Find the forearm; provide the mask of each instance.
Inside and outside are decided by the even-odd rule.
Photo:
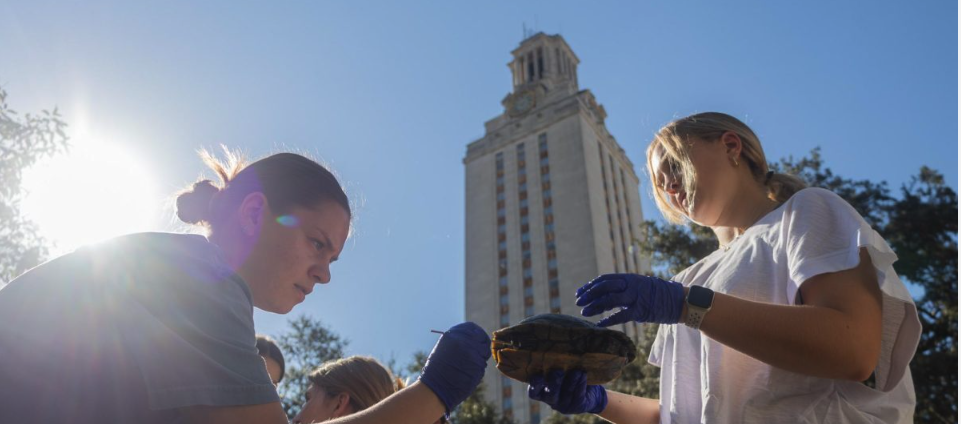
[[[366,424],[383,423],[406,424],[429,424],[434,422],[445,413],[445,407],[431,389],[418,381],[410,386],[394,394],[377,404],[361,412],[329,422],[331,424]]]
[[[607,390],[608,403],[604,410],[597,415],[607,420],[617,424],[634,423],[658,423],[660,418],[659,407],[659,401],[655,399],[644,398]]]
[[[880,329],[865,328],[854,318],[840,311],[826,307],[810,306],[775,305],[741,299],[733,296],[717,293],[711,310],[705,317],[700,328],[708,337],[770,365],[794,372],[819,377],[862,381],[867,378],[874,366],[871,357],[876,361],[875,339],[879,339]]]

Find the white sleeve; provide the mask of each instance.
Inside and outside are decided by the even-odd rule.
[[[798,303],[796,297],[801,285],[810,278],[821,274],[841,271],[855,268],[860,263],[859,250],[864,247],[869,254],[883,295],[883,328],[882,351],[878,366],[875,371],[878,388],[886,391],[892,389],[900,380],[916,349],[921,329],[916,308],[909,292],[894,270],[893,265],[898,257],[880,235],[859,215],[855,209],[835,193],[824,189],[809,188],[797,192],[785,205],[781,238],[786,254],[790,280],[787,285],[788,300]]]

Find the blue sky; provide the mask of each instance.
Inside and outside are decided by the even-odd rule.
[[[464,177],[462,160],[467,144],[483,135],[483,122],[501,113],[500,100],[510,91],[509,52],[521,42],[523,27],[564,36],[580,59],[580,87],[591,90],[608,111],[608,127],[643,174],[643,148],[661,124],[698,111],[724,111],[745,120],[760,135],[769,159],[804,155],[819,145],[827,165],[844,177],[887,181],[896,189],[926,164],[944,173],[949,184],[957,189],[957,2],[475,2],[317,1],[256,3],[234,2],[0,2],[0,86],[8,91],[10,107],[22,112],[59,107],[74,131],[86,131],[75,143],[102,136],[135,154],[153,178],[159,202],[189,183],[203,170],[194,150],[223,143],[256,156],[282,149],[308,152],[332,166],[357,203],[355,234],[333,271],[333,280],[292,312],[314,315],[351,342],[348,352],[407,362],[416,349],[428,350],[436,339],[429,329],[444,329],[464,319]],[[284,330],[286,317],[257,312],[259,331],[275,335]],[[143,225],[143,230],[177,230],[168,210]],[[642,195],[645,217],[657,216],[648,196]]]

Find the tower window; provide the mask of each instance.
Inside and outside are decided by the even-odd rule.
[[[543,78],[544,72],[544,63],[542,51],[542,48],[538,47],[537,50],[537,72],[538,78]]]
[[[529,52],[528,54],[527,61],[528,77],[528,81],[533,81],[535,76],[534,60],[533,56],[533,52]]]
[[[517,59],[515,66],[515,71],[514,75],[518,85],[524,84],[525,67],[524,60],[523,56]]]
[[[551,308],[555,308],[559,309],[561,305],[560,304],[560,299],[557,297],[555,297],[550,299],[550,304]]]
[[[555,56],[554,54],[555,60],[555,69],[557,74],[559,75],[561,74],[560,57],[560,53],[559,48],[555,48]]]

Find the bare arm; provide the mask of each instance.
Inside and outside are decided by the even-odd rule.
[[[331,424],[377,424],[382,423],[405,424],[431,424],[444,414],[444,406],[430,389],[418,381],[375,405],[361,412],[329,422]],[[243,406],[217,407],[193,407],[182,410],[187,423],[206,424],[288,424],[287,420],[279,401],[267,404]]]
[[[622,424],[629,423],[649,423],[656,424],[660,421],[659,404],[659,400],[634,396],[608,390],[607,393],[608,399],[608,403],[604,410],[597,415],[613,423],[618,423]]]
[[[805,306],[778,305],[756,302],[718,293],[715,297],[712,309],[705,317],[701,326],[703,333],[713,339],[770,365],[798,373],[826,378],[864,381],[870,376],[879,358],[882,334],[881,292],[870,257],[865,249],[860,249],[860,264],[853,269],[814,276],[803,284],[800,290]],[[681,316],[686,316],[686,307]]]
[[[181,410],[186,423],[195,424],[288,424],[287,418],[279,401],[267,404],[220,407],[200,406],[185,408]]]
[[[361,412],[329,422],[331,424],[367,424],[382,423],[405,424],[432,424],[445,413],[445,407],[431,389],[418,381],[375,405]]]

